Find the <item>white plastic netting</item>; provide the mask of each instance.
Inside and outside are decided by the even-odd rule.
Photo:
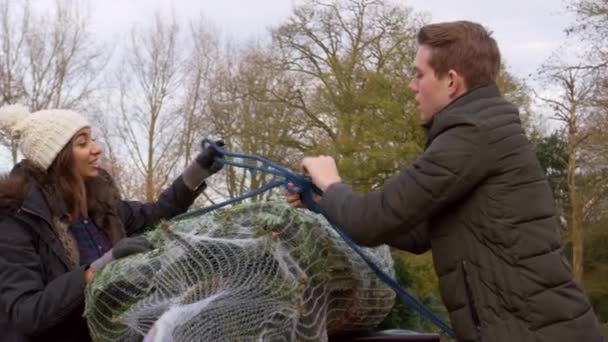
[[[139,341],[148,333],[147,340],[162,341],[326,341],[329,334],[368,329],[377,326],[389,312],[394,303],[395,294],[377,278],[359,256],[354,253],[321,216],[305,210],[296,210],[281,202],[262,202],[240,205],[181,221],[164,223],[147,235],[156,248],[151,252],[122,259],[108,265],[98,272],[86,291],[86,315],[94,341]],[[364,250],[386,273],[393,274],[393,263],[388,246]]]

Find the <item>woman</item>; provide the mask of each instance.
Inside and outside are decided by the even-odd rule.
[[[154,203],[144,203],[121,200],[113,180],[99,165],[102,150],[92,137],[90,125],[85,118],[75,112],[67,110],[44,110],[31,114],[22,106],[14,105],[0,109],[0,128],[9,136],[17,138],[24,160],[15,167],[11,173],[0,180],[0,327],[1,341],[90,341],[84,314],[84,288],[93,278],[96,271],[111,260],[135,253],[148,251],[152,246],[142,237],[130,237],[154,225],[162,219],[168,219],[186,211],[205,186],[204,179],[221,169],[222,164],[214,162],[214,151],[205,148],[190,165]]]

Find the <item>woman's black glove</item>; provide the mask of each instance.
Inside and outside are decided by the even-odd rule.
[[[184,171],[182,174],[182,178],[186,186],[193,191],[198,191],[204,184],[204,180],[210,176],[216,173],[223,168],[223,163],[219,162],[214,159],[217,157],[221,158],[223,157],[222,153],[218,151],[208,144],[201,143],[202,147],[202,151],[195,157],[195,162],[190,164]],[[219,147],[223,148],[225,145],[222,140],[218,140],[213,143]]]
[[[135,237],[128,237],[120,240],[107,252],[101,257],[95,260],[90,266],[91,271],[95,272],[110,262],[130,255],[147,252],[155,248],[146,238],[140,236]]]

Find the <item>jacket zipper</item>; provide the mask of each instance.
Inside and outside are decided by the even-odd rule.
[[[462,265],[464,277],[464,282],[466,295],[471,314],[471,317],[476,327],[478,334],[481,329],[479,316],[476,307],[474,299],[471,288],[469,282],[469,276],[467,270],[467,264],[466,260],[462,260]]]

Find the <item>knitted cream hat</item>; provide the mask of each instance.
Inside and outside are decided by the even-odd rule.
[[[43,110],[31,113],[22,105],[11,105],[0,108],[0,130],[9,136],[18,139],[20,150],[24,157],[44,168],[45,170],[49,168],[57,156],[79,130],[86,127],[90,127],[89,122],[82,116],[74,111],[61,109]]]

